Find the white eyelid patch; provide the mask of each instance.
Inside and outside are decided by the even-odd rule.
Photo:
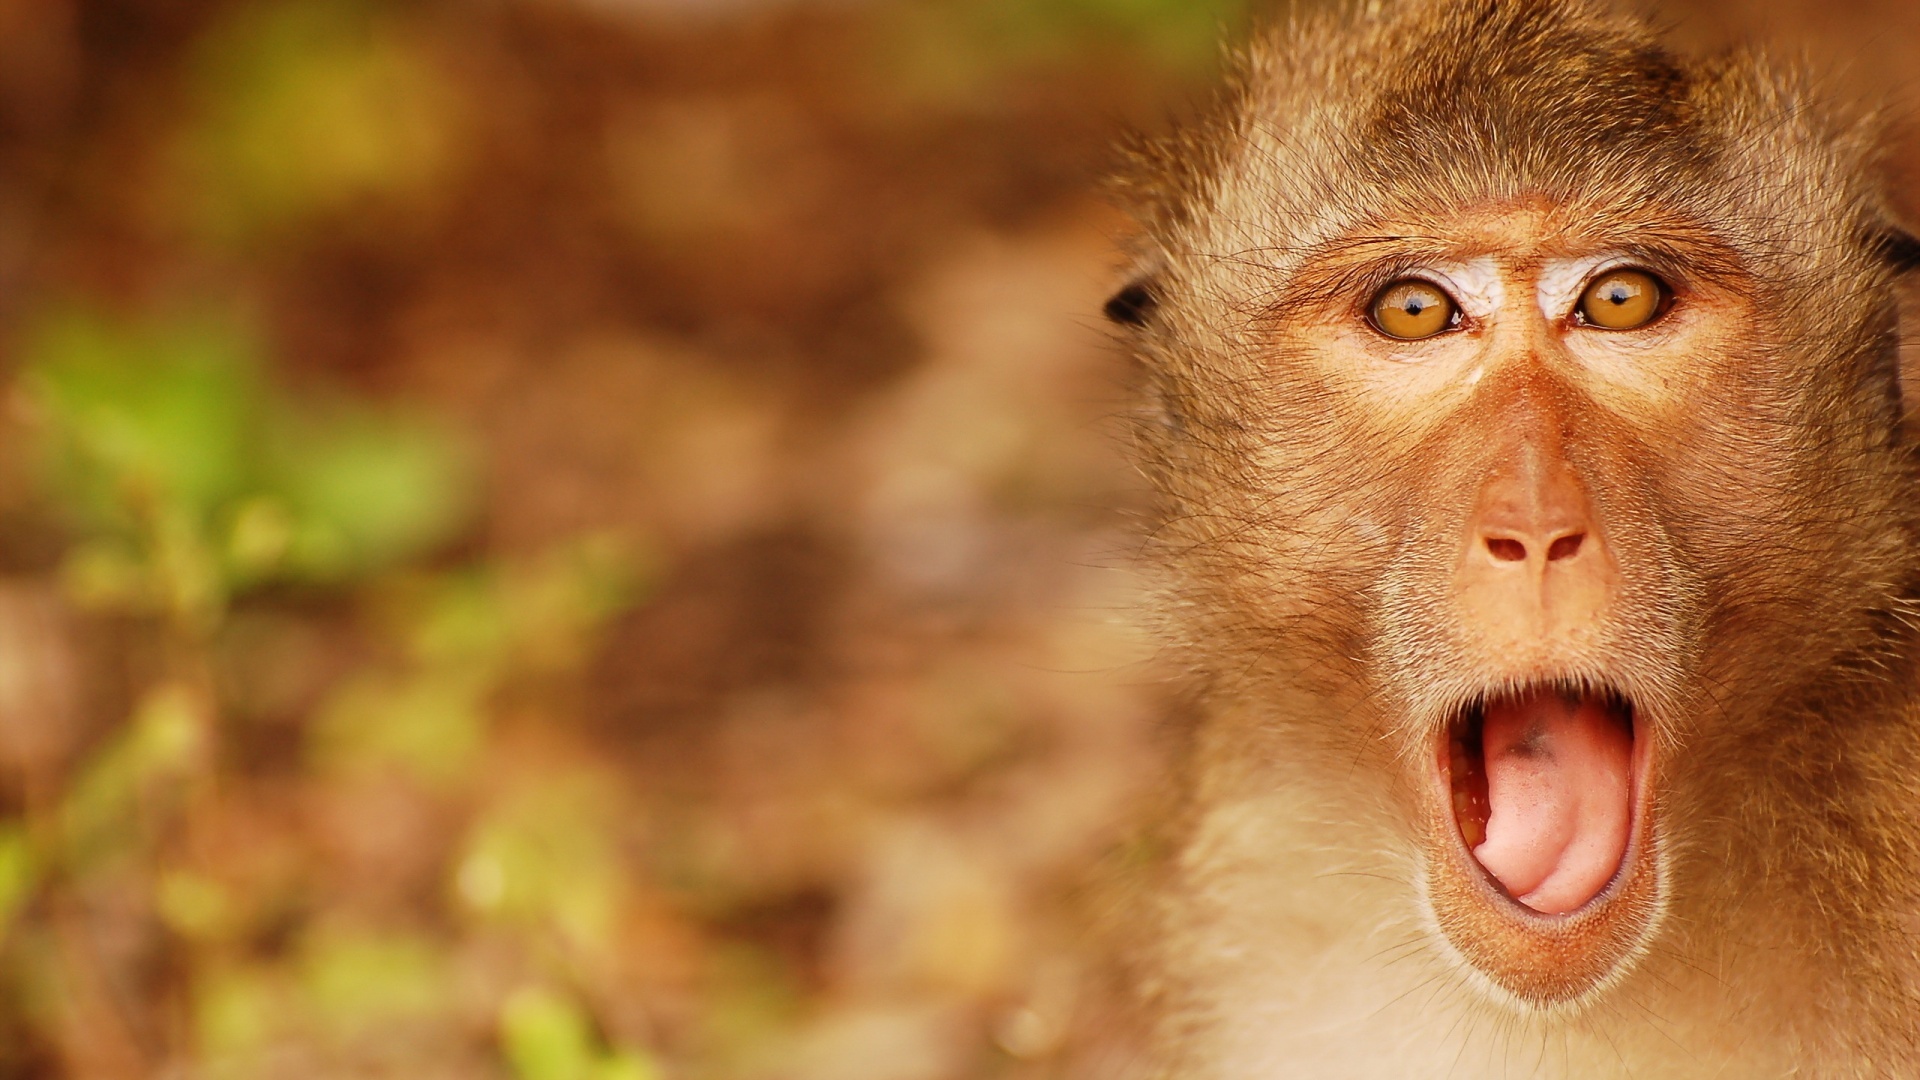
[[[1419,268],[1412,276],[1427,276],[1446,289],[1466,316],[1479,320],[1488,320],[1499,308],[1503,299],[1503,284],[1496,264],[1490,256],[1459,264],[1443,264]]]
[[[1547,260],[1541,268],[1537,285],[1537,297],[1540,310],[1549,321],[1560,321],[1571,315],[1586,284],[1599,273],[1626,263],[1625,258],[1617,253],[1570,259]]]

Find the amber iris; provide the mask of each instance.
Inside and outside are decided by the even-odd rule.
[[[1423,280],[1406,279],[1390,283],[1375,296],[1370,308],[1370,320],[1379,331],[1396,339],[1417,340],[1431,337],[1455,326],[1458,320],[1458,309],[1450,297],[1436,285]]]
[[[1610,330],[1631,330],[1647,325],[1659,316],[1664,309],[1666,289],[1658,279],[1646,271],[1623,268],[1602,273],[1588,285],[1580,300],[1578,314],[1584,324]]]

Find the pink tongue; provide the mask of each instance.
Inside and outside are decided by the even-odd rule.
[[[1483,747],[1490,808],[1485,841],[1473,851],[1482,865],[1525,905],[1544,913],[1562,913],[1581,907],[1609,882],[1624,857],[1630,827],[1630,732],[1603,704],[1587,696],[1574,700],[1555,692],[1535,692],[1525,697],[1488,706],[1484,714]]]

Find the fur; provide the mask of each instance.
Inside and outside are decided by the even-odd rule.
[[[1915,469],[1899,401],[1894,288],[1915,247],[1893,223],[1876,180],[1876,124],[1821,95],[1808,76],[1745,51],[1695,60],[1670,54],[1643,23],[1583,0],[1417,0],[1284,21],[1252,36],[1213,110],[1169,137],[1141,145],[1125,188],[1142,224],[1138,278],[1118,307],[1145,375],[1137,445],[1161,500],[1147,561],[1164,572],[1156,618],[1203,704],[1191,751],[1188,809],[1157,900],[1144,977],[1156,1026],[1155,1076],[1195,1080],[1289,1077],[1865,1077],[1920,1076],[1920,723],[1914,705]],[[1628,616],[1606,628],[1603,660],[1657,719],[1664,897],[1645,945],[1591,994],[1550,1008],[1513,999],[1467,963],[1433,924],[1410,768],[1447,707],[1489,675],[1431,600],[1475,455],[1472,433],[1498,416],[1414,426],[1333,383],[1296,356],[1295,316],[1351,285],[1327,267],[1374,242],[1410,243],[1406,221],[1432,221],[1435,236],[1484,208],[1533,207],[1550,223],[1648,239],[1745,300],[1749,333],[1700,358],[1699,407],[1664,421],[1578,404],[1576,456],[1603,481],[1595,497],[1622,527]]]

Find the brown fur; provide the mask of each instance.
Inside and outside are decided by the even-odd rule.
[[[1132,187],[1143,226],[1140,282],[1109,309],[1131,332],[1149,389],[1139,445],[1164,502],[1150,561],[1165,568],[1164,634],[1202,687],[1188,824],[1161,900],[1151,973],[1160,1076],[1194,1080],[1290,1076],[1851,1077],[1920,1075],[1920,734],[1911,614],[1920,574],[1914,464],[1898,407],[1895,301],[1899,239],[1875,185],[1873,125],[1825,102],[1804,77],[1745,53],[1689,62],[1665,52],[1641,24],[1579,0],[1420,0],[1348,15],[1302,18],[1255,35],[1211,115],[1143,151]],[[1539,419],[1589,477],[1621,563],[1620,602],[1586,646],[1554,656],[1554,678],[1610,677],[1639,701],[1660,759],[1653,792],[1664,882],[1646,941],[1591,992],[1530,1000],[1495,986],[1443,940],[1425,872],[1438,842],[1417,780],[1426,745],[1459,697],[1514,674],[1483,654],[1436,599],[1489,439]],[[1455,407],[1405,409],[1315,360],[1345,348],[1342,327],[1392,263],[1465,243],[1492,245],[1523,261],[1560,245],[1617,246],[1690,277],[1706,321],[1684,357],[1633,398],[1598,399],[1547,374],[1510,371]]]

